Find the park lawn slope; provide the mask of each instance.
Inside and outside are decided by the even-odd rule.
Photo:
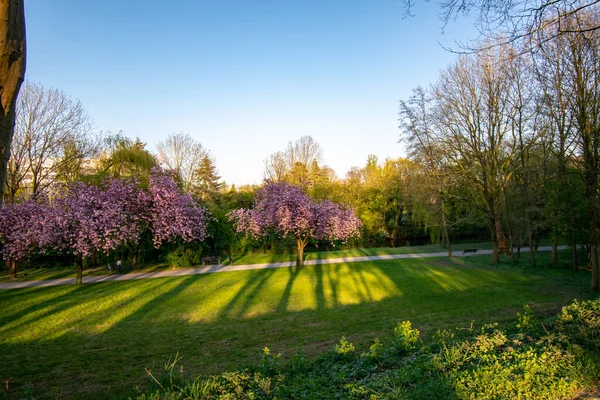
[[[190,378],[238,368],[240,364],[257,361],[265,345],[287,358],[301,350],[311,358],[328,350],[344,335],[360,349],[369,346],[374,338],[393,328],[398,321],[409,320],[427,336],[438,330],[509,320],[526,304],[541,315],[553,313],[575,298],[593,298],[588,291],[590,273],[516,267],[505,264],[489,266],[489,255],[465,258],[411,259],[259,270],[88,285],[0,291],[0,346],[0,379],[11,378],[8,399],[22,398],[24,391],[31,390],[36,399],[55,398],[57,394],[67,398],[99,398],[132,395],[131,388],[148,386],[150,382],[144,369],[161,370],[167,360],[179,353],[184,376]]]
[[[305,253],[305,260],[313,260],[387,255],[404,254],[410,254],[447,252],[441,245],[426,245],[424,246],[409,246],[390,248],[356,248],[327,251],[310,251]],[[51,267],[35,263],[19,271],[17,281],[43,280],[75,277],[75,267],[66,265],[55,266]],[[285,254],[277,254],[257,252],[238,256],[233,259],[233,265],[243,265],[288,262],[293,262],[297,259],[294,253]],[[139,265],[136,271],[131,271],[129,266],[125,267],[121,273],[150,272],[172,269],[166,262],[154,262]],[[102,267],[85,268],[84,276],[110,275],[116,273],[109,271],[104,264]],[[491,249],[491,243],[486,242],[475,244],[471,243],[455,245],[455,251],[459,253],[465,248]],[[4,269],[0,273],[0,282],[7,282],[11,279],[8,270]],[[221,256],[221,262],[228,266],[229,261]]]
[[[420,340],[420,332],[407,321],[399,322],[390,333],[375,339],[367,351],[360,351],[344,336],[334,347],[314,360],[307,359],[301,353],[283,363],[279,355],[266,348],[260,361],[241,370],[188,381],[182,378],[175,367],[180,360],[176,358],[160,373],[151,375],[155,382],[154,388],[139,396],[138,400],[217,399],[342,399],[346,400],[433,399],[456,400],[467,399],[554,399],[597,398],[600,373],[600,299],[590,301],[575,301],[561,310],[560,314],[551,318],[537,318],[529,307],[525,307],[512,324],[501,327],[492,323],[478,329],[444,330],[426,343]]]

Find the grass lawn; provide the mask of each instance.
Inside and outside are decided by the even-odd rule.
[[[182,277],[71,286],[0,291],[0,381],[12,378],[6,398],[19,399],[30,389],[35,398],[111,398],[133,394],[132,389],[149,384],[144,367],[159,373],[167,360],[179,352],[186,377],[220,372],[260,358],[265,345],[287,357],[301,350],[311,356],[331,348],[343,334],[360,348],[368,346],[375,337],[390,333],[397,321],[409,320],[426,335],[440,329],[508,320],[527,303],[537,313],[554,313],[574,298],[589,299],[597,296],[588,292],[590,273],[508,265],[489,265],[491,256],[475,256],[467,258],[410,259],[314,266],[223,273]]]
[[[428,245],[424,246],[408,246],[392,248],[357,248],[324,252],[317,251],[305,253],[305,260],[311,260],[378,255],[441,252],[447,251],[441,246],[437,245]],[[41,265],[19,271],[17,281],[40,280],[75,277],[75,266],[47,267]],[[235,257],[233,261],[234,265],[257,264],[296,261],[296,254],[274,254],[251,253]],[[169,269],[168,265],[163,262],[141,264],[135,272],[151,272]],[[491,243],[486,242],[474,244],[458,244],[453,246],[454,251],[459,252],[466,248],[491,249]],[[102,275],[112,274],[104,267],[86,268],[83,276]],[[7,269],[1,269],[0,274],[0,282],[10,282],[10,277]],[[131,273],[130,267],[126,265],[121,273]],[[227,259],[224,264],[228,264]]]

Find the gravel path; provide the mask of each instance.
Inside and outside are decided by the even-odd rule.
[[[171,270],[167,270],[155,272],[145,272],[122,274],[117,274],[97,276],[84,276],[84,284],[107,282],[110,281],[121,281],[183,276],[222,272],[263,269],[283,268],[290,267],[295,265],[295,260],[291,262],[285,262],[261,264],[235,265],[216,265],[194,268]],[[306,260],[303,265],[320,265],[397,259],[420,258],[432,258],[447,257],[447,252],[436,252],[434,253],[421,253],[369,256],[336,258],[319,260]],[[0,289],[12,289],[69,285],[75,284],[75,278],[63,278],[59,279],[22,281],[16,282],[4,282],[0,283]],[[476,254],[481,255],[492,254],[492,250],[478,250]],[[452,254],[457,257],[472,256],[472,254],[464,255],[460,250]],[[539,247],[537,251],[552,251],[550,246]],[[565,250],[568,246],[558,246],[558,250]]]

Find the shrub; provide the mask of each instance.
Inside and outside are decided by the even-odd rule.
[[[166,255],[165,260],[170,267],[177,268],[187,268],[201,263],[202,253],[202,249],[200,246],[192,244],[179,244],[172,249],[168,251]]]

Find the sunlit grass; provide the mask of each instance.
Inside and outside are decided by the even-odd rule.
[[[443,252],[447,251],[440,245],[426,245],[424,246],[408,246],[392,248],[357,248],[328,251],[313,251],[305,253],[305,260],[333,259],[383,255],[420,253]],[[48,267],[42,264],[35,264],[19,272],[17,281],[71,278],[75,276],[75,265],[68,265]],[[275,254],[256,252],[234,257],[233,265],[260,264],[283,262],[292,262],[296,260],[295,254]],[[137,271],[131,271],[127,264],[120,273],[151,272],[171,269],[165,262],[151,262],[138,266]],[[89,268],[84,269],[84,276],[93,276],[115,274],[114,270],[110,273],[104,265],[99,267]],[[492,248],[490,243],[485,242],[476,244],[455,244],[456,251],[460,251],[464,248],[478,248],[483,249]],[[0,283],[9,281],[8,269],[1,269],[0,274]],[[221,261],[225,264],[230,264],[224,257]]]
[[[189,377],[219,372],[258,358],[263,347],[267,346],[287,357],[301,348],[310,356],[326,350],[343,335],[364,348],[377,336],[389,331],[399,320],[410,320],[427,335],[438,329],[507,320],[528,303],[535,311],[551,313],[574,298],[588,298],[589,273],[585,271],[575,274],[565,270],[531,269],[525,266],[489,265],[489,255],[465,258],[413,259],[311,266],[234,272],[160,279],[59,287],[0,291],[0,355],[0,379],[13,378],[9,398],[21,398],[20,393],[26,385],[33,386],[36,399],[51,398],[54,390],[63,391],[64,397],[102,398],[102,394],[123,395],[133,388],[147,384],[144,368],[160,369],[166,360],[178,352],[183,356],[184,374]]]

